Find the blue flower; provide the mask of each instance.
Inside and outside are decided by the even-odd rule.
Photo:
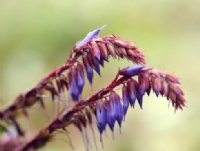
[[[107,120],[106,111],[105,106],[101,103],[100,103],[97,105],[96,112],[97,126],[99,130],[100,134],[102,134],[105,129]]]
[[[77,84],[79,91],[80,95],[81,94],[85,83],[84,73],[82,65],[78,64],[77,67],[76,74],[77,80]]]
[[[114,94],[114,100],[115,108],[116,112],[115,110],[116,115],[116,119],[118,123],[119,126],[121,127],[122,122],[124,113],[123,110],[123,109],[122,105],[120,101],[120,97],[117,93],[113,92]]]
[[[94,58],[93,61],[93,67],[95,71],[100,75],[98,76],[101,76],[100,69],[100,65],[97,59]]]
[[[87,78],[90,84],[92,85],[93,79],[94,73],[93,75],[93,70],[88,61],[87,56],[85,56],[81,59],[83,59],[83,63],[85,68]]]
[[[80,95],[79,90],[76,82],[75,75],[73,74],[76,74],[72,71],[70,71],[69,74],[69,84],[70,94],[72,98],[74,101],[78,101],[79,97],[79,93]]]
[[[134,66],[125,68],[119,71],[120,76],[121,75],[128,76],[132,76],[137,74],[145,67],[141,65],[137,65],[139,66]]]
[[[114,131],[114,125],[116,121],[117,117],[116,108],[116,104],[114,103],[114,99],[112,95],[112,93],[109,98],[109,102],[107,110],[107,122],[111,130]]]
[[[129,97],[128,90],[127,86],[123,86],[122,91],[123,107],[124,115],[125,116],[126,115],[129,105]]]
[[[136,95],[137,95],[137,99],[141,109],[142,109],[143,98],[143,94],[142,96],[141,94],[137,92]]]
[[[134,106],[137,95],[136,97],[136,91],[135,84],[134,80],[130,79],[132,80],[128,81],[127,85],[128,89],[129,98],[129,102],[131,106]]]

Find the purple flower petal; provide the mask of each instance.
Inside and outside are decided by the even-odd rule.
[[[99,130],[100,134],[102,134],[106,126],[106,120],[107,122],[106,118],[107,118],[106,114],[106,110],[104,106],[102,105],[104,104],[98,104],[96,110],[96,116],[97,122],[97,126]]]
[[[88,54],[87,58],[89,63],[99,75],[100,76],[101,76],[100,69],[100,65],[98,60],[90,54]]]
[[[113,103],[114,99],[112,95],[110,95],[109,102],[107,110],[107,122],[111,130],[114,131],[114,125],[117,118],[116,109],[115,110],[116,106],[114,102]]]
[[[153,80],[153,89],[156,94],[157,98],[158,97],[162,88],[161,81],[159,78],[157,78]]]
[[[143,66],[139,65],[141,66],[134,66],[125,68],[119,71],[120,76],[121,75],[128,76],[132,76],[137,74],[145,67]]]
[[[73,71],[69,72],[69,84],[70,94],[72,98],[74,101],[78,101],[80,93],[79,92],[79,91],[76,81]]]
[[[99,62],[101,57],[100,49],[97,43],[95,42],[91,42],[91,48],[92,46],[91,52],[93,57],[97,59]]]
[[[118,123],[119,126],[121,127],[122,122],[124,113],[123,110],[122,104],[121,104],[119,95],[117,93],[113,92],[115,96],[114,96],[115,110],[117,111],[115,111],[117,115],[116,114],[117,118],[118,119],[116,119]]]
[[[133,106],[134,106],[135,102],[137,96],[136,95],[135,82],[132,80],[130,80],[130,82],[129,80],[127,84],[128,88],[129,100],[130,105]]]
[[[91,41],[98,36],[99,32],[105,27],[105,25],[100,28],[94,30],[88,33],[83,40],[80,41],[76,44],[75,49],[79,49],[84,46],[86,45]]]
[[[124,117],[126,115],[129,105],[129,97],[128,90],[126,86],[123,86],[122,91],[123,105]]]
[[[99,64],[100,63],[103,68],[104,66],[104,62],[103,58],[100,58]]]
[[[93,73],[93,69],[89,66],[86,68],[86,72],[89,83],[92,85],[93,79],[93,75],[94,77]]]
[[[147,95],[149,96],[151,91],[151,87],[150,84],[146,91]]]
[[[94,58],[93,65],[94,70],[100,75],[98,76],[101,76],[100,69],[100,65],[98,61]]]
[[[90,84],[92,85],[93,80],[93,76],[94,76],[92,67],[90,66],[88,60],[87,61],[87,56],[84,56],[83,58],[83,62],[85,69],[87,78]]]
[[[140,95],[144,95],[147,90],[148,89],[150,85],[149,78],[148,79],[147,75],[143,75],[145,76],[140,76],[139,79],[139,91]]]
[[[105,44],[99,44],[99,45],[101,56],[102,59],[108,62],[109,58],[108,51],[107,53],[107,48]]]
[[[138,93],[136,93],[138,102],[140,106],[141,110],[142,109],[143,99],[143,95],[142,95]]]
[[[84,77],[81,76],[80,73],[78,73],[77,78],[77,84],[80,94],[81,94],[84,86],[85,80],[84,82]]]
[[[81,64],[78,64],[77,66],[76,75],[77,79],[76,77],[77,83],[78,88],[79,90],[80,95],[81,94],[85,83],[84,74],[83,68]]]
[[[146,86],[145,82],[142,82],[139,86],[139,91],[140,95],[144,95],[144,94],[146,90]]]

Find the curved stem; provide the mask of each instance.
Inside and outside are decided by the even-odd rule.
[[[42,89],[46,87],[47,84],[58,76],[59,76],[64,72],[74,65],[75,61],[76,62],[80,55],[75,53],[74,54],[73,48],[65,64],[62,65],[52,71],[41,80],[37,85],[25,92],[18,95],[15,100],[12,104],[2,111],[0,111],[0,120],[3,119],[10,119],[11,117],[14,118],[20,114],[21,113],[24,113],[26,108],[28,108],[34,105],[37,101],[37,96],[38,92],[42,91]],[[29,98],[33,99],[27,103]],[[21,112],[20,111],[21,109]]]
[[[118,73],[117,75],[113,81],[105,88],[104,88],[97,92],[93,95],[87,99],[76,104],[72,109],[65,113],[64,114],[64,109],[60,112],[58,116],[47,126],[39,131],[39,133],[37,134],[20,149],[16,151],[27,151],[31,149],[41,148],[43,146],[48,142],[48,138],[46,142],[45,140],[46,136],[51,137],[53,133],[54,132],[59,129],[62,129],[68,126],[72,123],[72,119],[77,112],[79,112],[85,108],[96,103],[99,99],[102,99],[105,95],[109,93],[116,87],[125,82],[130,78],[129,76],[125,76],[118,78],[119,77]],[[40,143],[40,145],[39,146],[35,145],[37,144]],[[44,140],[42,144],[41,141],[41,140]]]

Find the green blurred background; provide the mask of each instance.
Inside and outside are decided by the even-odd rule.
[[[156,98],[153,94],[149,97],[144,97],[144,109],[140,110],[138,106],[134,110],[130,108],[126,121],[123,125],[122,134],[120,135],[116,126],[115,141],[108,130],[108,137],[104,137],[104,142],[105,150],[126,151],[190,151],[200,151],[200,122],[199,118],[200,112],[199,106],[200,74],[200,17],[199,0],[124,0],[112,0],[108,1],[104,0],[70,0],[0,0],[0,103],[1,108],[10,104],[17,94],[31,87],[35,84],[47,73],[54,68],[64,63],[69,53],[75,42],[84,37],[86,33],[105,24],[109,25],[103,31],[100,35],[114,34],[135,42],[145,52],[148,64],[153,67],[171,72],[181,77],[182,86],[186,94],[187,106],[183,111],[178,111],[175,115],[172,106],[168,107],[168,103],[165,98]],[[102,71],[103,78],[95,77],[94,87],[95,91],[108,84],[114,76],[119,67],[124,67],[130,63],[122,61],[111,60]],[[41,151],[56,151],[73,150],[67,143],[68,141],[67,137],[60,134]],[[47,120],[35,108],[31,112],[33,113],[30,130],[34,134],[44,123],[47,124]],[[70,127],[69,131],[75,151],[84,150],[81,136],[75,128]],[[91,89],[86,87],[85,97]],[[99,151],[102,150],[99,143]],[[96,133],[98,140],[99,138],[98,133]],[[25,120],[21,120],[26,124]]]

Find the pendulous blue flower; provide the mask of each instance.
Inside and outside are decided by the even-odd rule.
[[[79,90],[76,82],[75,75],[74,71],[71,70],[69,73],[69,77],[68,75],[69,79],[69,84],[70,94],[72,98],[74,101],[78,101],[80,93],[79,94]]]
[[[93,70],[88,61],[87,56],[83,56],[82,60],[83,58],[83,62],[86,73],[87,78],[90,84],[92,85],[94,75]]]
[[[102,134],[105,129],[107,121],[107,116],[105,107],[103,103],[101,102],[102,103],[98,103],[96,108],[96,112],[97,126],[99,130],[100,134]]]
[[[83,68],[84,67],[80,64],[77,65],[76,74],[77,85],[78,87],[80,95],[81,94],[85,83],[84,73]]]
[[[94,70],[98,73],[99,76],[101,76],[100,68],[100,64],[98,60],[95,58],[93,58],[92,61],[93,66]]]
[[[114,126],[117,119],[116,106],[116,104],[114,102],[114,97],[111,92],[111,95],[110,95],[108,104],[107,109],[107,122],[111,130],[114,131]]]
[[[123,105],[124,117],[126,115],[129,105],[129,97],[128,90],[127,86],[124,85],[122,89],[122,95]]]
[[[142,110],[143,99],[143,95],[141,95],[141,94],[137,92],[136,94],[139,105]]]
[[[136,90],[135,81],[132,79],[130,79],[127,83],[128,92],[129,96],[129,102],[131,106],[134,106],[136,98],[137,98],[136,94]]]
[[[121,126],[123,120],[123,116],[124,114],[122,105],[120,101],[120,96],[115,92],[113,92],[114,98],[115,109],[116,111],[115,110],[116,114],[116,119],[118,123],[118,124],[121,128]]]

